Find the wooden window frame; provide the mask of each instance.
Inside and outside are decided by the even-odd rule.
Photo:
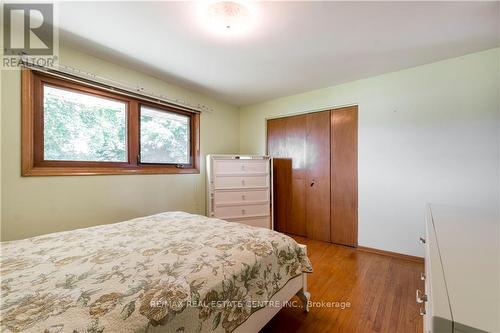
[[[23,68],[21,74],[21,97],[22,101],[21,140],[21,176],[57,176],[80,175],[112,175],[135,174],[198,174],[200,162],[199,140],[200,134],[200,112],[185,110],[161,103],[157,103],[117,92],[112,92],[80,82],[76,82],[37,71]],[[62,161],[44,160],[43,119],[43,85],[48,85],[60,88],[124,102],[126,106],[127,132],[127,155],[128,159],[126,162]],[[140,147],[140,105],[147,106],[190,117],[190,164],[162,164],[140,163],[139,159]]]

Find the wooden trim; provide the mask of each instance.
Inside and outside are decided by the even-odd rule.
[[[163,104],[156,104],[149,101],[144,101],[87,86],[23,68],[21,72],[21,101],[22,105],[21,116],[21,176],[108,175],[131,174],[198,174],[200,169],[200,114],[172,108]],[[70,161],[44,161],[43,132],[43,90],[44,84],[110,99],[124,102],[126,106],[127,128],[127,161],[121,162],[92,162]],[[180,167],[174,164],[141,164],[138,158],[140,147],[140,136],[139,132],[140,120],[140,104],[148,105],[174,113],[185,115],[190,118],[190,154],[191,162]]]
[[[139,108],[140,110],[139,102],[133,101],[129,103],[128,116],[128,138],[129,142],[128,147],[128,159],[130,164],[134,165],[138,165],[139,163],[138,157],[140,149],[140,132],[139,130],[140,122],[135,120],[139,119],[140,115]]]
[[[34,99],[33,78],[33,74],[31,70],[22,69],[21,74],[21,174],[24,176],[30,173],[34,165],[34,158],[33,154],[34,148],[34,140],[33,136],[34,132],[34,128],[33,113],[32,114]]]
[[[314,109],[299,111],[271,116],[266,117],[265,120],[272,120],[290,117],[292,116],[296,116],[305,115],[311,113],[321,112],[326,111],[330,111],[334,109],[344,108],[347,107],[357,106],[359,105],[354,103],[352,104],[343,104]]]
[[[394,252],[378,249],[367,247],[362,246],[358,246],[357,249],[358,251],[376,254],[394,258],[410,261],[418,263],[424,263],[424,258],[422,257],[409,255],[400,253]]]
[[[88,94],[93,96],[97,96],[115,101],[120,101],[126,103],[134,100],[133,98],[110,92],[102,90],[101,89],[77,83],[60,78],[58,78],[39,72],[32,72],[33,77],[37,78],[39,84],[43,84],[60,89],[65,89],[67,90],[80,92],[84,94]]]
[[[33,167],[27,170],[22,176],[69,176],[73,175],[77,176],[96,175],[115,175],[138,174],[198,174],[200,169],[192,168],[159,167],[140,166],[142,167],[65,167]]]
[[[192,147],[193,151],[191,155],[193,156],[192,167],[193,169],[198,171],[195,173],[199,173],[200,167],[200,115],[201,114],[197,113],[191,117],[192,127],[191,133],[192,135]]]

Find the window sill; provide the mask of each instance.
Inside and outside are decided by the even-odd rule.
[[[131,167],[127,168],[121,167],[94,167],[90,168],[86,167],[37,167],[23,168],[21,174],[23,177],[38,176],[79,176],[90,175],[88,176],[97,175],[128,175],[135,174],[139,175],[150,174],[199,174],[200,172],[199,168],[187,168],[165,167],[160,167],[156,166],[154,167],[143,166],[139,167]]]

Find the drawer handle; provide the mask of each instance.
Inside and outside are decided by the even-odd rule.
[[[425,308],[420,308],[419,313],[422,317],[423,316],[427,313],[426,312]]]
[[[246,212],[245,209],[243,209],[241,210],[243,215],[245,215]]]
[[[416,292],[416,303],[422,303],[427,302],[428,299],[427,295],[423,294],[425,295],[420,296],[420,290],[417,289]]]
[[[245,185],[245,180],[243,180],[241,181],[242,185]]]
[[[426,277],[425,273],[422,272],[420,275],[420,279],[423,281],[425,281]]]
[[[426,239],[424,237],[420,237],[419,239],[420,243],[425,244],[426,243]]]
[[[246,196],[244,194],[241,196],[242,200],[245,200],[246,198]]]

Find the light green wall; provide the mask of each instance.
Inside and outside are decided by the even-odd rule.
[[[287,115],[307,111],[355,104],[359,105],[359,245],[415,255],[423,255],[423,250],[416,240],[425,233],[424,226],[425,204],[429,202],[462,205],[483,205],[498,209],[499,159],[498,125],[499,109],[499,48],[486,51],[318,90],[281,98],[242,108],[240,112],[240,153],[265,154],[265,130],[266,118]]]
[[[277,99],[237,110],[233,107],[151,77],[68,48],[61,48],[60,55],[62,63],[134,86],[139,85],[157,93],[212,106],[216,111],[202,113],[201,134],[202,172],[198,175],[151,175],[48,177],[20,177],[20,76],[18,71],[1,71],[0,154],[2,240],[16,239],[52,232],[114,222],[167,210],[182,210],[203,214],[205,207],[205,155],[209,153],[249,153],[260,154],[265,152],[265,118],[331,107],[353,104],[359,104],[359,240],[361,245],[422,256],[422,251],[415,239],[423,233],[424,203],[429,202],[498,205],[499,163],[498,125],[499,117],[499,49],[491,50],[323,89]]]
[[[109,223],[169,210],[180,210],[203,214],[205,209],[205,155],[209,153],[237,153],[239,149],[239,115],[235,107],[166,83],[152,77],[119,66],[68,48],[60,48],[60,63],[134,86],[142,86],[148,91],[211,106],[215,111],[201,113],[201,173],[194,175],[131,175],[52,177],[20,177],[20,72],[13,70],[2,70],[1,109],[2,120],[1,125],[1,199],[2,207],[1,240],[12,240],[52,232]]]

